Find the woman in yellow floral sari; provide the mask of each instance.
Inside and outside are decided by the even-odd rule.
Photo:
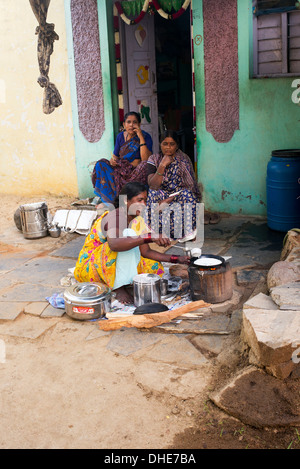
[[[133,182],[125,185],[120,194],[115,210],[106,212],[95,221],[79,255],[74,274],[76,279],[80,282],[98,282],[103,283],[116,292],[117,299],[124,303],[132,303],[132,298],[125,287],[130,285],[134,276],[141,273],[153,273],[162,276],[164,272],[161,262],[188,263],[189,259],[187,256],[172,256],[152,250],[149,246],[150,241],[162,246],[170,246],[170,240],[161,236],[157,236],[149,230],[140,214],[146,205],[147,197],[147,189],[142,183]],[[123,202],[121,206],[120,200]]]

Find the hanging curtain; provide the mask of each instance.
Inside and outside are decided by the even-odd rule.
[[[42,88],[44,88],[43,107],[43,111],[45,114],[49,114],[62,104],[62,99],[55,85],[49,81],[50,56],[53,52],[53,45],[54,41],[59,39],[59,37],[54,30],[55,25],[46,22],[48,9],[51,0],[29,0],[33,12],[39,24],[36,29],[36,33],[38,36],[37,52],[40,75],[37,81]]]

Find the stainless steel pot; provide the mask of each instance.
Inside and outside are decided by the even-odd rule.
[[[144,304],[153,303],[161,303],[161,279],[158,275],[154,274],[138,274],[133,279],[134,301],[134,305],[138,307]]]
[[[64,291],[65,309],[67,315],[74,319],[81,320],[86,320],[97,319],[105,316],[107,312],[109,312],[111,308],[111,290],[107,287],[103,285],[95,283],[90,283],[81,283],[73,285]]]
[[[167,295],[168,291],[168,280],[166,279],[162,279],[161,277],[160,283],[161,291],[161,295],[163,296]]]
[[[28,239],[34,239],[43,237],[47,236],[48,232],[48,224],[47,219],[48,209],[47,204],[43,202],[38,203],[26,204],[19,206],[20,212],[22,230],[24,237]]]

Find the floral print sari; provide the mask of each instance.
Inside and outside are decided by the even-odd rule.
[[[82,282],[92,282],[103,283],[112,289],[114,285],[116,274],[116,262],[118,253],[111,250],[101,226],[103,218],[110,212],[107,211],[95,221],[80,253],[75,268],[74,275],[77,281]],[[165,271],[159,262],[144,258],[142,256],[138,265],[137,273],[150,273],[162,276]],[[149,230],[141,216],[138,216],[131,222],[130,227],[139,235],[149,232]]]
[[[197,183],[191,161],[187,155],[178,149],[171,164],[166,168],[160,190],[149,189],[147,203],[146,221],[153,231],[158,232],[175,239],[181,238],[191,233],[196,229],[197,215],[197,205],[201,200],[201,195]],[[158,167],[163,157],[162,152],[149,157],[148,162],[149,174],[153,173]],[[158,213],[158,204],[169,197],[173,192],[181,191],[166,208]]]

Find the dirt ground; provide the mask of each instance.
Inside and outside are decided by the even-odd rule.
[[[220,449],[300,449],[300,427],[274,428],[256,428],[228,415],[216,407],[209,398],[209,393],[223,384],[235,370],[212,359],[209,365],[189,368],[180,363],[171,365],[152,357],[152,348],[126,356],[106,349],[111,334],[97,336],[95,324],[72,321],[67,318],[43,319],[22,314],[14,321],[19,328],[39,326],[41,320],[48,324],[47,330],[35,339],[28,339],[9,335],[9,321],[0,321],[1,330],[0,337],[6,342],[6,362],[0,365],[0,449],[18,448],[63,449],[79,448],[90,449],[163,449],[172,452],[176,450]],[[12,245],[21,252],[29,247],[27,243],[16,244],[13,238],[14,229],[13,214],[20,204],[46,200],[51,212],[68,206],[74,199],[67,197],[58,198],[47,196],[43,198],[33,197],[1,196],[1,252],[8,252]],[[228,354],[232,351],[236,369],[248,365],[244,349],[239,347],[239,337],[235,336],[228,341]],[[48,237],[49,249],[58,246]],[[258,402],[268,390],[264,389],[258,397]]]

